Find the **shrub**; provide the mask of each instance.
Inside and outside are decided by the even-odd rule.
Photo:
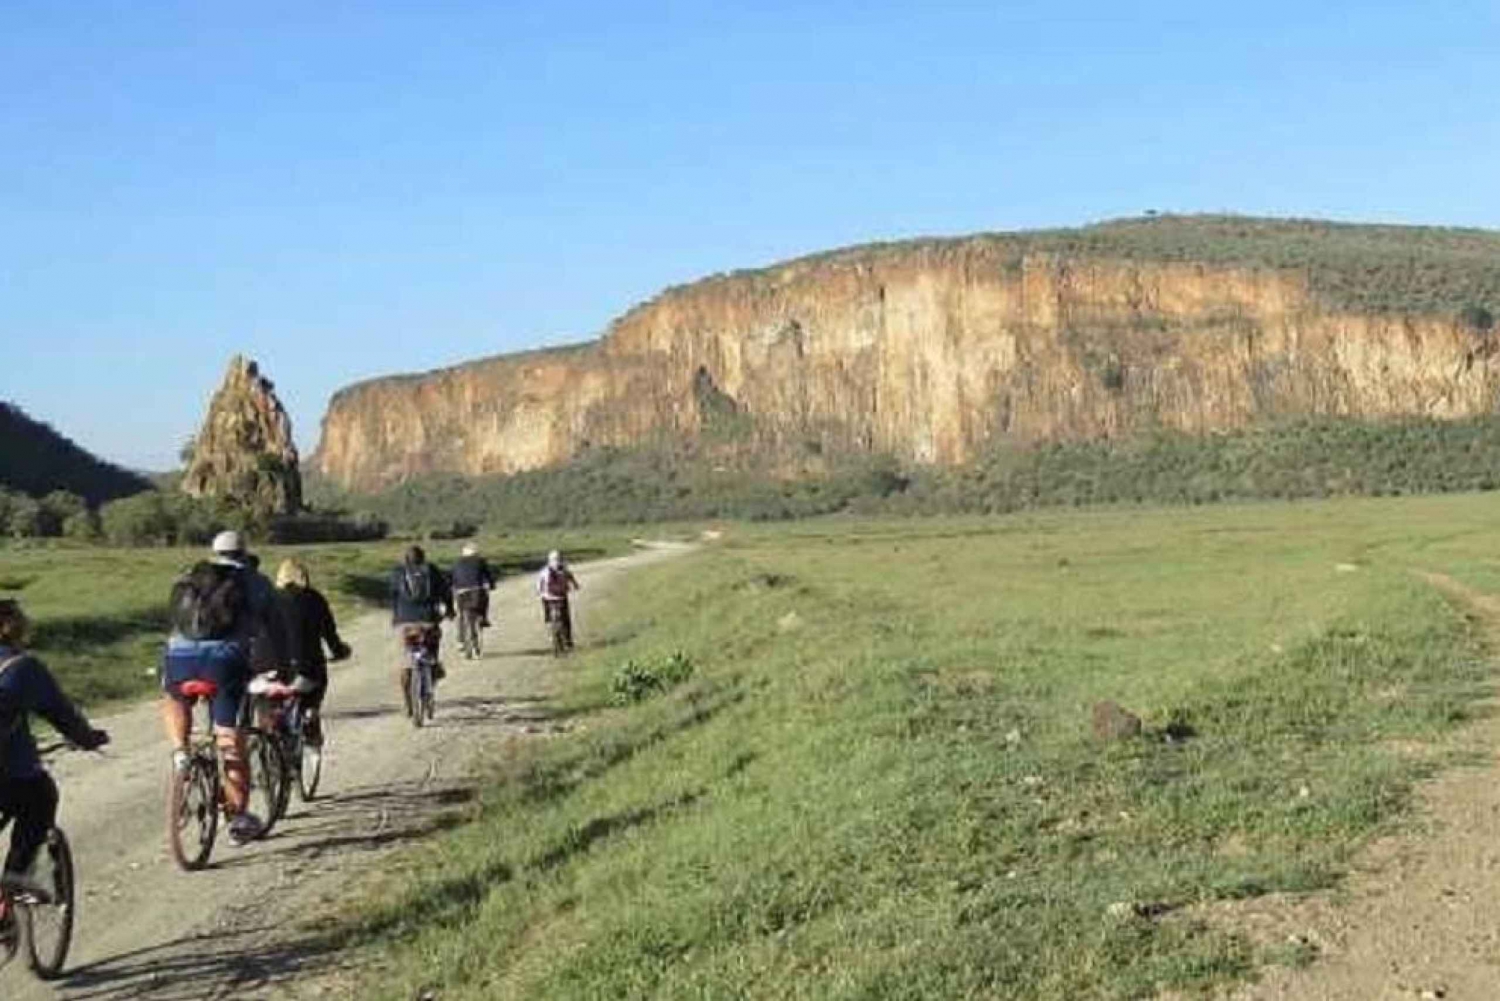
[[[663,693],[690,678],[694,672],[694,666],[690,658],[683,652],[677,651],[660,660],[643,663],[633,659],[628,660],[616,673],[611,682],[612,700],[618,705],[632,704]]]

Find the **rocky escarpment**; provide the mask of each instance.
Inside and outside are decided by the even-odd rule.
[[[211,401],[201,429],[185,451],[187,463],[180,487],[191,496],[221,498],[261,515],[294,514],[302,508],[302,495],[300,469],[289,417],[275,393],[273,383],[262,375],[254,361],[235,355]]]
[[[1314,267],[1238,261],[1227,252],[1199,262],[1168,253],[1128,254],[1103,246],[979,237],[850,250],[704,281],[667,292],[617,319],[599,342],[570,349],[499,357],[422,375],[377,380],[344,389],[331,401],[315,463],[320,473],[349,488],[378,488],[423,472],[502,473],[561,463],[587,448],[668,438],[811,457],[848,452],[888,452],[918,462],[963,463],[994,444],[1123,435],[1151,427],[1204,432],[1295,416],[1466,416],[1493,412],[1499,383],[1487,309],[1451,310],[1413,301],[1411,309],[1369,308],[1327,294],[1327,275]],[[1500,243],[1482,243],[1463,258],[1482,294],[1500,270]]]

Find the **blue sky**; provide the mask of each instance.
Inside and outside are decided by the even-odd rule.
[[[170,468],[233,351],[253,354],[276,382],[307,450],[330,393],[353,380],[596,335],[612,317],[668,284],[839,245],[908,236],[1079,223],[1156,208],[1500,227],[1500,92],[1492,76],[1500,50],[1500,7],[1490,3],[1019,4],[743,3],[169,3],[5,0],[0,18],[0,393],[107,458],[146,468]]]

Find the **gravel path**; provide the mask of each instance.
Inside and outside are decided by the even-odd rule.
[[[314,971],[331,972],[340,959],[299,943],[293,922],[315,902],[336,896],[351,871],[380,859],[385,852],[443,827],[472,795],[470,768],[477,753],[515,739],[541,739],[567,731],[568,723],[550,719],[549,697],[565,664],[550,657],[529,577],[506,580],[496,591],[483,661],[466,663],[452,653],[450,629],[443,645],[450,678],[440,687],[437,720],[418,732],[403,717],[394,675],[394,646],[386,615],[371,614],[344,626],[356,657],[335,671],[327,708],[329,743],[320,800],[306,806],[294,799],[289,816],[266,841],[236,850],[221,833],[209,870],[186,875],[174,866],[165,849],[164,806],[167,753],[154,705],[141,705],[102,721],[114,739],[107,756],[63,754],[53,768],[63,792],[61,821],[75,848],[83,897],[69,975],[57,985],[41,985],[17,961],[0,971],[0,996],[10,1001],[41,999],[177,999],[283,997],[316,989]],[[589,611],[617,585],[625,571],[680,554],[687,546],[655,543],[632,555],[577,567],[582,586],[576,608],[581,643],[587,640]]]

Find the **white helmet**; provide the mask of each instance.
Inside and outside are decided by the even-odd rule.
[[[557,550],[551,550],[548,555],[547,560],[549,567],[557,568],[562,566],[563,560],[561,552]]]
[[[461,555],[466,557],[478,555],[478,550],[476,545],[472,543],[466,543],[461,548]]]
[[[235,530],[226,530],[218,533],[212,541],[211,548],[215,554],[225,556],[233,556],[242,555],[245,547],[241,535]]]

